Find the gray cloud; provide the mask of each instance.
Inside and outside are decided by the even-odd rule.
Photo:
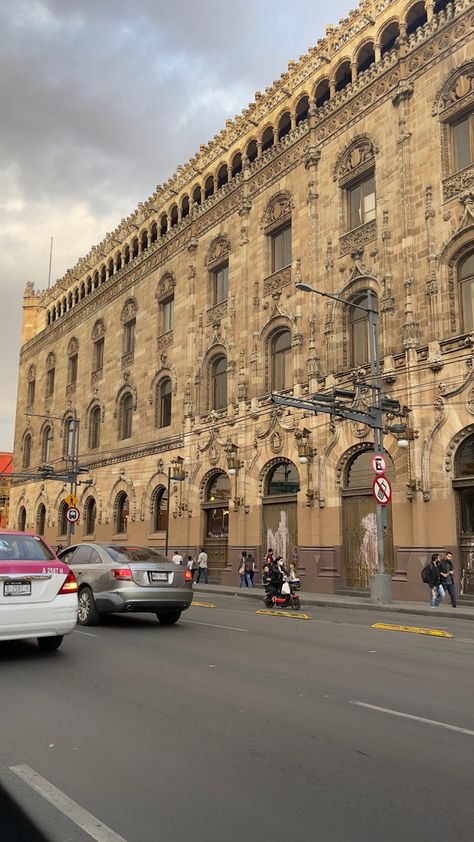
[[[334,0],[329,12],[317,10],[314,0],[241,2],[136,0],[133,5],[126,0],[4,0],[0,5],[0,106],[3,120],[0,136],[0,287],[6,319],[2,329],[4,354],[3,400],[0,406],[0,449],[11,449],[23,289],[27,280],[35,281],[38,289],[46,287],[50,236],[55,238],[53,281],[147,196],[217,131],[252,100],[256,89],[262,90],[285,70],[289,59],[296,59],[324,34],[325,23],[334,23],[348,11],[348,0]]]

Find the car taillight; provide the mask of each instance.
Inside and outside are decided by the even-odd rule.
[[[123,568],[116,568],[111,571],[114,578],[120,580],[132,580],[132,570],[128,567]]]
[[[69,571],[69,572],[63,584],[59,590],[57,594],[65,594],[74,593],[78,591],[78,584],[73,571]]]
[[[193,575],[191,571],[190,570],[186,570],[185,573],[185,581],[193,581]]]

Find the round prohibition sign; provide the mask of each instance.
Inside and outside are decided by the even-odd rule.
[[[376,475],[383,475],[386,470],[386,462],[385,458],[382,454],[378,453],[372,457],[372,469]]]
[[[78,508],[74,507],[70,507],[66,512],[66,519],[69,523],[74,524],[78,522],[80,518],[80,513]]]
[[[385,476],[379,476],[374,479],[373,486],[373,496],[378,503],[384,506],[389,504],[392,495],[392,491],[390,482]]]

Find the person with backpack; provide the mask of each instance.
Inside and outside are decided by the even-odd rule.
[[[430,587],[430,607],[439,607],[440,604],[445,595],[444,590],[440,582],[439,559],[439,553],[432,553],[430,561],[426,564],[421,573],[422,581]]]
[[[247,587],[252,588],[253,584],[251,576],[253,569],[253,561],[250,556],[247,555],[246,551],[243,551],[241,557],[238,571],[240,576],[239,587],[240,589],[245,584]]]
[[[457,607],[455,586],[454,582],[453,553],[449,551],[445,553],[444,558],[440,560],[439,568],[440,572],[441,586],[449,593],[452,609]]]

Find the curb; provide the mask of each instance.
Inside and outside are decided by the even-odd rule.
[[[425,616],[434,616],[446,618],[452,617],[459,619],[474,621],[474,611],[470,613],[456,608],[456,614],[452,614],[452,609],[431,609],[422,605],[418,607],[407,606],[402,603],[393,603],[389,605],[382,605],[371,603],[369,599],[356,602],[350,598],[344,602],[332,599],[328,596],[321,597],[315,596],[308,599],[300,597],[301,605],[307,607],[313,606],[348,609],[377,611],[387,613],[410,614]],[[210,593],[247,599],[263,601],[263,591],[257,588],[249,590],[239,589],[222,590],[219,586],[205,585],[202,590],[195,588],[193,593]]]

